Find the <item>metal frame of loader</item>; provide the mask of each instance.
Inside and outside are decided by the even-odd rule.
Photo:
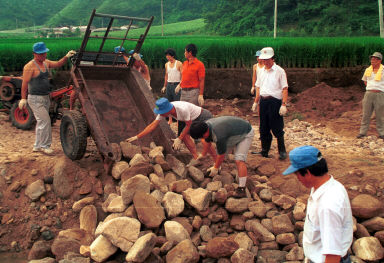
[[[152,93],[139,72],[132,68],[135,59],[130,56],[128,64],[123,60],[121,53],[116,53],[112,51],[104,52],[103,48],[107,40],[120,41],[120,50],[126,41],[136,41],[134,52],[139,53],[154,17],[145,18],[130,17],[97,13],[93,9],[80,49],[72,60],[73,66],[71,70],[71,80],[82,107],[81,111],[68,111],[62,118],[60,130],[60,137],[63,150],[67,157],[73,160],[79,160],[84,156],[87,144],[87,136],[92,136],[103,159],[105,168],[109,174],[113,163],[121,160],[121,150],[119,143],[130,137],[135,135],[153,121],[155,116],[152,110],[155,106],[155,101]],[[158,145],[163,146],[166,153],[172,153],[172,148],[169,139],[175,136],[169,126],[163,123],[151,135],[140,139],[140,143],[148,145],[152,140]],[[95,17],[106,18],[110,19],[104,36],[91,35],[91,26]],[[129,25],[123,37],[109,37],[113,22],[118,19],[129,20]],[[128,33],[134,21],[147,22],[146,31],[138,38],[128,38]],[[97,51],[86,51],[87,45],[91,38],[101,42]]]

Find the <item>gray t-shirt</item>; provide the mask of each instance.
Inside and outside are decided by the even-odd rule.
[[[217,153],[220,155],[225,154],[228,148],[232,148],[233,147],[243,140],[246,135],[250,132],[252,128],[251,124],[247,121],[237,117],[229,116],[220,116],[222,117],[213,118],[206,121],[206,122],[210,128],[210,132],[209,137],[205,140],[208,142],[216,142]]]

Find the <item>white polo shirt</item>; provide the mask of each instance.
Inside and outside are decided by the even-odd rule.
[[[353,225],[352,214],[348,195],[343,185],[332,177],[329,180],[318,188],[315,192],[313,187],[308,201],[307,208],[307,213],[304,226],[303,247],[305,256],[315,263],[320,263],[325,262],[325,254],[339,255],[342,257],[346,255],[349,248],[352,243],[353,235]]]
[[[182,121],[192,121],[198,118],[202,112],[202,108],[191,103],[184,101],[174,101],[170,103],[175,107],[175,108],[177,116],[177,120]],[[159,114],[158,116],[157,114],[156,120],[161,120],[165,118]]]
[[[272,67],[268,70],[264,67],[260,69],[260,75],[257,76],[257,80],[255,86],[260,88],[260,96],[272,96],[278,99],[282,99],[282,92],[283,88],[288,87],[287,79],[285,71],[279,66],[274,63]]]
[[[379,90],[383,92],[384,92],[384,72],[382,73],[381,80],[376,81],[375,78],[376,75],[373,71],[371,75],[372,76],[367,77],[366,75],[363,75],[362,80],[366,82],[367,82],[366,90],[368,91],[371,90]]]

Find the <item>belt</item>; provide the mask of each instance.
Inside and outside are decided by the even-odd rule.
[[[380,93],[384,91],[378,90],[366,90],[369,92]]]
[[[261,99],[266,100],[273,99],[277,99],[275,97],[271,96],[261,96]]]
[[[183,90],[189,90],[196,89],[200,89],[197,87],[182,87]]]
[[[167,82],[170,84],[179,84],[181,82]]]

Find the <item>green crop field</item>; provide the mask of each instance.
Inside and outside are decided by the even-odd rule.
[[[250,68],[255,61],[254,55],[256,51],[266,46],[272,46],[275,50],[277,63],[284,67],[302,67],[306,68],[331,67],[349,67],[369,64],[368,57],[375,51],[384,51],[384,41],[378,37],[344,38],[276,38],[237,37],[193,36],[185,35],[183,36],[148,36],[143,45],[141,51],[147,64],[152,68],[162,68],[165,62],[164,50],[168,48],[174,48],[179,59],[183,60],[184,47],[190,43],[195,43],[198,48],[198,58],[202,60],[208,68]],[[54,60],[62,57],[70,49],[79,49],[82,39],[77,38],[44,39],[12,38],[0,39],[0,63],[6,71],[20,71],[25,63],[32,58],[32,46],[34,42],[44,41],[50,50],[47,58]],[[105,43],[104,51],[112,51],[114,46],[120,45],[120,40],[109,40]],[[100,39],[91,39],[86,50],[98,50]],[[134,42],[123,44],[127,50],[134,48]]]

